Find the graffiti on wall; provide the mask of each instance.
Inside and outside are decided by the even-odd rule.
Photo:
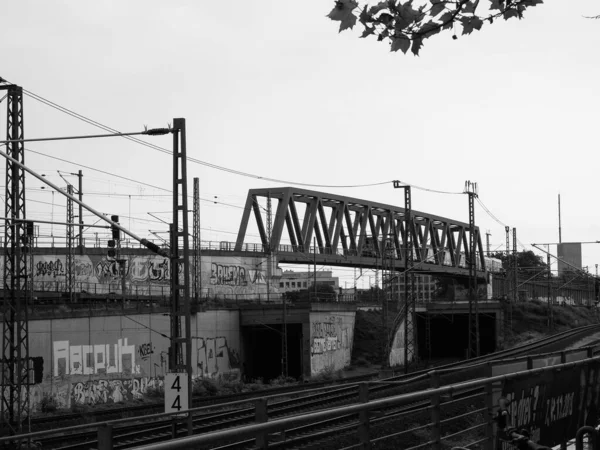
[[[138,354],[142,360],[147,360],[150,356],[150,355],[154,353],[154,347],[153,347],[151,342],[147,343],[145,343],[138,346]]]
[[[124,401],[140,399],[146,394],[149,388],[158,388],[163,386],[163,380],[158,378],[144,377],[139,378],[117,379],[98,379],[81,382],[72,383],[71,390],[71,400],[73,404],[90,405],[124,402]]]
[[[208,295],[233,294],[253,295],[266,293],[267,277],[264,258],[214,258],[207,256],[202,259],[200,274]],[[156,255],[138,256],[124,254],[125,262],[125,283],[129,293],[136,295],[167,295],[170,279],[170,260]],[[120,292],[122,279],[121,266],[113,260],[108,259],[105,255],[74,255],[73,269],[75,291],[97,294],[103,294]],[[35,289],[41,291],[66,291],[66,255],[34,255],[33,268],[33,278]],[[0,282],[3,276],[2,262],[0,257]],[[273,285],[270,292],[278,292],[278,287]]]
[[[240,359],[236,350],[229,348],[225,337],[218,337],[214,338],[197,338],[197,359],[198,377],[205,378],[217,379],[225,381],[236,381],[240,379]]]
[[[170,263],[167,258],[147,257],[128,257],[125,263],[125,276],[127,281],[134,282],[169,282],[170,278]],[[122,269],[120,264],[113,260],[101,259],[96,263],[94,271],[101,283],[105,279],[116,280],[120,280],[122,276]]]
[[[67,375],[117,374],[130,375],[140,373],[140,369],[135,360],[135,345],[128,345],[128,338],[118,339],[117,344],[70,345],[70,341],[53,341],[53,364],[54,370],[53,377],[63,377]]]
[[[210,285],[217,285],[242,286],[247,286],[251,284],[266,284],[265,272],[260,270],[247,269],[246,267],[235,265],[224,265],[215,263],[211,263],[211,268]]]
[[[348,347],[348,329],[342,329],[342,317],[330,316],[324,320],[326,321],[312,323],[311,338],[312,338],[311,347],[311,355],[316,355],[343,349]]]

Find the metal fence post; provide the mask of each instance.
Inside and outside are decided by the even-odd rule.
[[[441,416],[440,411],[440,395],[432,395],[431,400],[431,419],[432,427],[431,432],[432,450],[440,450],[441,427],[440,420]],[[440,385],[440,374],[434,370],[429,373],[430,377],[430,385],[431,389],[437,389]]]
[[[487,410],[487,414],[485,417],[486,424],[485,431],[485,435],[487,440],[484,446],[484,450],[492,450],[495,448],[494,443],[494,424],[492,419],[493,415],[494,402],[493,401],[493,384],[494,383],[490,382],[485,385],[485,403]],[[493,376],[492,371],[492,364],[487,362],[486,369],[486,377],[490,378]],[[528,357],[528,368],[531,363],[532,366],[532,359]]]
[[[111,424],[103,424],[98,427],[97,432],[98,450],[113,450],[113,428]]]
[[[590,436],[590,441],[587,448],[593,449],[597,449],[598,437],[598,431],[594,427],[590,426],[583,426],[578,430],[576,435],[575,446],[576,450],[583,450],[584,448],[583,442],[583,438],[586,434]]]
[[[359,419],[358,436],[363,450],[371,450],[371,445],[369,437],[369,430],[370,426],[369,417],[369,411],[361,411],[359,414]],[[369,394],[368,385],[365,381],[359,384],[358,390],[359,398],[359,403],[368,403],[369,399]]]
[[[267,402],[266,398],[260,398],[255,401],[255,423],[263,423],[268,421]],[[261,449],[268,449],[268,432],[259,432],[256,437],[256,448]]]

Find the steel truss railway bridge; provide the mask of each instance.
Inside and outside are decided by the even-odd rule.
[[[413,210],[408,213],[405,208],[343,196],[291,187],[278,188],[252,189],[248,193],[236,243],[222,242],[214,254],[233,252],[244,254],[248,252],[277,255],[277,262],[284,263],[303,264],[314,263],[322,265],[368,268],[381,268],[385,266],[391,270],[402,271],[411,266],[415,273],[429,273],[469,277],[469,260],[471,256],[470,239],[471,229],[468,223]],[[486,270],[481,236],[478,227],[473,227],[474,254],[477,278],[484,278]],[[261,244],[247,242],[247,229],[253,222],[257,226]],[[273,199],[277,204],[273,209],[269,207]],[[412,266],[407,256],[412,253]]]

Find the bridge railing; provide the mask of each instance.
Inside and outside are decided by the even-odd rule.
[[[357,249],[351,249],[335,248],[323,246],[306,246],[287,244],[281,244],[273,251],[280,253],[292,253],[316,255],[327,255],[345,257],[359,257],[381,259],[381,255],[369,248],[364,249],[359,253]],[[201,246],[201,250],[210,250],[228,252],[236,251],[235,245],[237,243],[225,241],[202,241]],[[248,252],[266,253],[268,249],[264,245],[257,243],[245,243],[237,251]],[[432,248],[428,248],[427,254],[423,261],[419,261],[415,255],[414,259],[414,263],[427,264],[435,264],[435,256]],[[441,266],[453,267],[452,260],[450,254],[446,251]],[[460,252],[460,260],[456,267],[464,268],[468,268],[464,252]],[[482,269],[480,262],[479,252],[476,252],[476,265],[478,271]],[[400,259],[400,256],[394,253],[393,259]],[[486,265],[491,263],[487,261]]]
[[[255,400],[255,424],[134,447],[140,450],[172,450],[198,448],[202,446],[231,445],[243,441],[244,446],[255,444],[256,448],[267,448],[270,442],[286,440],[286,432],[302,426],[322,426],[326,420],[345,418],[329,436],[344,450],[356,448],[368,448],[375,443],[392,439],[413,450],[424,448],[442,449],[460,445],[467,448],[475,446],[490,449],[512,438],[510,433],[523,426],[538,427],[539,435],[530,439],[560,444],[576,437],[578,426],[595,422],[597,414],[595,400],[588,404],[584,415],[581,410],[582,398],[572,396],[579,387],[554,381],[556,377],[572,376],[576,378],[598,367],[600,356],[592,358],[493,376],[491,363],[480,364],[488,375],[463,382],[452,382],[461,370],[473,370],[474,365],[461,369],[447,369],[416,376],[409,380],[364,382],[346,387],[355,389],[355,401],[351,404],[284,418],[268,418],[268,397]],[[32,433],[25,435],[0,438],[0,444],[21,439],[33,439],[57,433],[75,432],[87,428],[96,428],[98,432],[99,450],[107,450],[113,446],[113,439],[105,439],[115,425],[135,421],[145,421],[168,417],[169,413],[152,415]],[[540,398],[537,408],[532,397],[524,397],[514,403],[511,410],[506,410],[499,400],[506,390],[516,385],[523,387],[523,392],[537,391],[544,379],[552,385],[552,398]],[[370,398],[369,386],[384,385],[401,393],[381,398]],[[497,411],[507,411],[506,429],[498,429],[494,423]],[[219,406],[224,408],[249,403],[249,399]],[[208,407],[190,409],[189,414],[206,413]],[[592,391],[594,379],[589,381],[587,393]],[[581,418],[585,416],[588,423],[579,423]],[[325,432],[321,431],[320,438],[325,438]],[[581,397],[586,392],[582,386]]]

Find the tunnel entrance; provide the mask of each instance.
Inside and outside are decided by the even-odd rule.
[[[282,372],[282,324],[266,324],[265,325],[247,326],[242,328],[242,337],[244,356],[244,371],[246,380],[262,379],[265,383],[280,376]],[[298,379],[302,374],[302,324],[287,324],[288,376]]]
[[[469,314],[442,314],[430,315],[431,357],[436,359],[451,358],[465,358],[469,344]],[[483,314],[479,313],[480,348],[481,356],[496,351],[496,319],[494,314]],[[426,347],[426,314],[417,314],[417,335],[418,353],[422,359],[426,360],[429,356]]]

